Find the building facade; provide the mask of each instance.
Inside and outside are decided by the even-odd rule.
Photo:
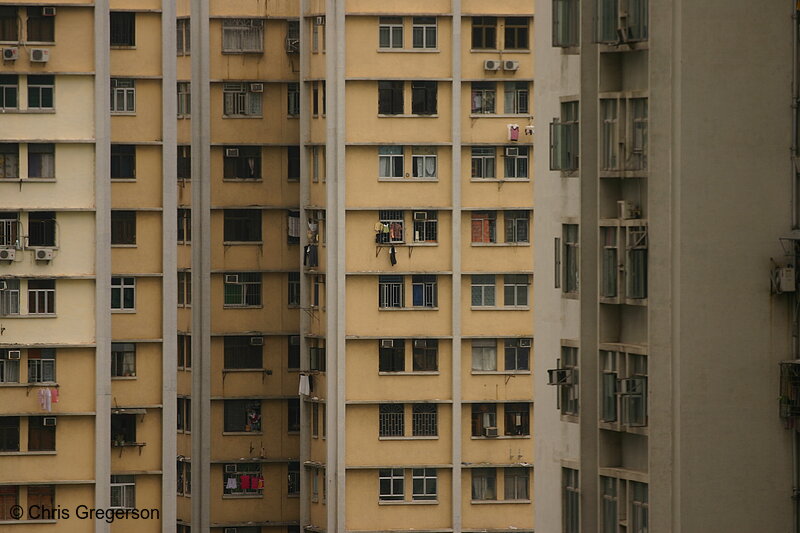
[[[635,1],[558,1],[537,1],[536,104],[538,157],[536,161],[535,277],[536,381],[536,528],[541,531],[588,532],[793,531],[793,436],[778,416],[779,362],[798,357],[791,339],[793,294],[780,294],[779,269],[795,264],[793,240],[784,238],[797,228],[793,125],[793,40],[797,40],[794,3]],[[750,27],[746,32],[729,32],[733,26]]]

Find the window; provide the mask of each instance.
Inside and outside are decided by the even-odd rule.
[[[55,145],[52,143],[32,143],[28,145],[28,178],[49,178],[51,179],[55,177],[54,161],[55,157]]]
[[[403,48],[403,21],[402,17],[379,17],[379,48]]]
[[[18,505],[19,497],[19,486],[0,486],[0,520],[13,520],[11,510],[13,506]]]
[[[56,437],[56,427],[53,423],[45,425],[45,417],[37,416],[28,417],[28,451],[55,451]]]
[[[412,275],[412,306],[417,307],[428,307],[432,308],[437,306],[437,279],[435,275]]]
[[[312,437],[319,437],[319,403],[313,402],[311,405],[311,429]]]
[[[405,242],[404,235],[404,212],[397,210],[381,210],[378,212],[380,229],[376,235],[376,241],[383,244],[396,243],[401,243]]]
[[[263,337],[237,336],[224,336],[224,369],[263,369]]]
[[[223,19],[222,24],[222,51],[225,53],[259,53],[263,51],[263,43],[264,21],[260,19]]]
[[[417,178],[436,178],[437,174],[437,156],[435,147],[415,146],[412,149],[412,177]]]
[[[299,146],[287,146],[287,181],[298,181],[300,177],[300,150]]]
[[[287,409],[288,431],[291,432],[300,432],[300,403],[298,398],[294,398],[287,400]]]
[[[382,339],[378,341],[379,349],[379,372],[405,372],[405,341],[402,339]]]
[[[528,301],[529,278],[527,274],[504,275],[504,307],[528,307]]]
[[[495,275],[491,274],[471,275],[471,306],[476,307],[493,307],[496,305],[495,296]]]
[[[480,437],[485,436],[497,436],[497,423],[496,404],[486,403],[472,404],[471,425],[471,432],[472,436]]]
[[[579,226],[575,224],[562,224],[563,246],[563,265],[564,273],[563,277],[565,281],[563,289],[564,293],[577,293],[579,288],[579,278],[578,263],[579,257],[578,253],[579,241]]]
[[[18,315],[20,312],[20,283],[18,279],[7,279],[5,280],[0,280],[0,316]]]
[[[404,158],[402,146],[381,146],[378,148],[379,160],[379,178],[404,178]]]
[[[300,272],[288,272],[288,306],[300,306]]]
[[[286,50],[287,54],[294,54],[299,53],[300,45],[300,20],[287,20],[286,27]]]
[[[636,482],[630,481],[631,505],[631,533],[647,533],[649,530],[649,513],[648,484]]]
[[[437,500],[437,469],[433,468],[414,468],[412,471],[412,500]]]
[[[504,211],[505,225],[505,239],[507,243],[529,243],[529,211]]]
[[[496,483],[496,468],[473,468],[471,471],[472,485],[471,496],[472,500],[497,500]]]
[[[5,109],[16,109],[18,106],[18,76],[10,74],[0,74],[0,108]],[[14,22],[16,28],[16,19]]]
[[[404,436],[404,404],[379,404],[379,437],[385,437]]]
[[[239,496],[248,495],[259,495],[263,494],[264,480],[262,472],[262,465],[259,463],[240,463],[236,464],[223,464],[223,494]],[[239,530],[246,528],[236,528]]]
[[[20,426],[20,417],[16,416],[4,416],[0,418],[0,451],[6,452],[13,451],[19,451],[20,445],[19,446],[20,434],[19,428]]]
[[[136,355],[135,344],[131,343],[112,343],[111,348],[111,373],[112,377],[132,377],[136,375]]]
[[[379,308],[400,308],[404,306],[404,285],[402,276],[390,275],[381,275],[379,278]]]
[[[51,383],[56,381],[56,370],[55,349],[50,348],[34,349],[30,348],[27,352],[28,358],[28,383]]]
[[[287,369],[300,369],[300,341],[299,336],[293,335],[287,337],[288,342],[287,353]]]
[[[191,335],[181,334],[177,334],[177,364],[178,368],[184,368],[188,369],[191,368],[192,354],[192,344]]]
[[[526,371],[530,369],[529,363],[530,357],[530,348],[532,344],[532,339],[509,339],[504,342],[505,362],[505,371]]]
[[[550,125],[550,170],[575,171],[579,169],[579,102],[575,101],[561,102],[561,119],[555,119]]]
[[[308,339],[309,361],[309,369],[324,372],[326,371],[326,361],[325,340],[312,338],[313,339]]]
[[[135,113],[135,80],[126,78],[111,78],[111,113]]]
[[[437,24],[436,17],[412,17],[412,24],[413,47],[417,49],[435,49],[437,46]]]
[[[121,145],[111,144],[111,179],[135,179],[136,161],[136,149],[135,145]]]
[[[616,298],[618,295],[618,280],[620,267],[618,241],[618,227],[615,226],[611,227],[601,227],[602,256],[601,277],[601,297],[606,298]]]
[[[287,115],[290,117],[296,117],[300,115],[300,92],[299,83],[287,83]]]
[[[473,212],[471,216],[471,225],[472,243],[496,243],[496,212],[492,211],[487,212]]]
[[[111,310],[135,310],[135,277],[111,277]]]
[[[300,494],[300,469],[299,462],[295,461],[290,461],[288,464],[288,477],[287,494],[297,496]]]
[[[648,125],[648,102],[646,98],[600,99],[601,129],[600,133],[601,161],[601,170],[610,171],[634,171],[647,169]]]
[[[111,427],[112,445],[117,447],[127,445],[136,444],[136,414],[117,414],[112,411],[111,420]]]
[[[55,280],[50,280],[28,280],[28,314],[55,314]]]
[[[19,26],[17,10],[17,6],[2,6],[0,9],[0,41],[19,41],[19,37],[18,30]]]
[[[136,224],[137,220],[135,211],[111,211],[111,245],[136,245]]]
[[[505,147],[505,177],[513,179],[524,179],[528,178],[529,155],[529,147],[525,146]]]
[[[379,469],[379,499],[383,501],[400,501],[404,499],[404,470],[401,468],[393,468],[389,469]]]
[[[316,117],[319,115],[319,89],[317,81],[311,81],[312,91],[312,115]]]
[[[379,100],[378,111],[379,115],[396,115],[404,113],[404,81],[378,81],[378,96]]]
[[[618,519],[618,513],[617,508],[618,504],[617,489],[617,480],[606,476],[600,476],[601,508],[601,533],[617,533]]]
[[[601,421],[606,422],[615,422],[619,419],[621,424],[631,427],[646,426],[648,414],[647,407],[647,356],[639,354],[607,351],[600,351],[601,376]]]
[[[19,178],[19,145],[15,143],[0,143],[0,178]]]
[[[261,400],[224,400],[224,432],[261,432]]]
[[[191,208],[177,208],[177,242],[185,244],[191,242]]]
[[[227,147],[224,149],[223,172],[224,179],[261,179],[261,147],[241,147]]]
[[[132,475],[112,475],[110,488],[111,490],[111,508],[135,508],[135,477]]]
[[[504,480],[505,478],[504,497],[505,500],[529,500],[529,476],[528,469],[523,467],[504,468]]]
[[[185,118],[191,115],[191,82],[177,82],[177,114],[179,118]]]
[[[529,89],[528,82],[505,82],[504,87],[504,113],[509,114],[529,114]]]
[[[44,15],[42,7],[27,7],[27,33],[29,42],[55,42],[54,34],[55,17]]]
[[[191,146],[187,145],[177,146],[177,178],[180,180],[191,180],[192,173],[191,170]]]
[[[496,343],[496,339],[472,339],[472,371],[497,371]]]
[[[0,383],[19,383],[19,366],[20,360],[16,356],[12,359],[8,349],[0,349]],[[0,291],[0,295],[4,294]],[[2,304],[2,300],[0,300],[0,304]]]
[[[496,49],[497,21],[497,17],[472,17],[472,49]]]
[[[421,115],[433,115],[437,113],[437,91],[438,83],[435,81],[411,81],[412,97],[412,114]]]
[[[262,107],[263,83],[223,83],[223,115],[227,117],[248,117],[246,116],[258,117],[262,117]]]
[[[437,418],[438,410],[436,404],[412,404],[412,436],[434,436],[438,435],[438,429]]]
[[[187,307],[191,306],[192,300],[192,294],[191,290],[192,280],[191,272],[187,271],[179,271],[177,274],[177,299],[178,307]]]
[[[20,247],[19,236],[19,213],[15,212],[6,212],[0,211],[0,246],[5,247]]]
[[[437,215],[437,211],[413,211],[414,238],[414,242],[424,242],[433,243],[437,242],[438,224]]]
[[[597,13],[597,38],[598,42],[617,45],[628,42],[648,40],[648,0],[632,0],[627,4],[620,5],[616,0],[598,0]]]
[[[232,273],[230,274],[224,274],[224,305],[227,307],[256,307],[261,306],[261,273]]]
[[[28,216],[28,246],[55,246],[56,218],[55,212],[51,211],[42,211],[40,212],[31,212]]]
[[[579,0],[553,0],[553,7],[552,45],[555,47],[573,47],[578,46],[580,42],[579,33],[580,21]]]
[[[495,171],[496,151],[495,147],[472,147],[471,152],[471,177],[474,179],[493,179],[496,175]]]
[[[496,89],[496,82],[471,82],[471,113],[476,114],[495,114]]]
[[[54,109],[54,94],[55,76],[51,75],[28,75],[27,81],[28,83],[28,109]]]
[[[566,468],[562,468],[562,517],[563,533],[580,533],[579,511],[580,499],[578,470]]]
[[[523,436],[530,435],[529,404],[525,403],[506,403],[504,408],[505,414],[505,429],[504,434],[508,436]]]
[[[135,13],[131,12],[110,12],[110,44],[112,47],[119,46],[135,46],[136,43],[135,38]]]
[[[626,296],[631,299],[643,299],[647,297],[648,250],[648,232],[646,226],[630,226],[626,228],[626,262],[625,266],[626,280]]]
[[[37,485],[37,486],[27,486],[27,499],[28,509],[37,509],[40,517],[45,518],[52,516],[56,516],[54,512],[55,485]]]
[[[529,47],[529,19],[526,17],[505,17],[504,48],[508,50],[527,50]]]
[[[190,18],[176,19],[176,41],[177,55],[190,55],[191,49],[191,27]]]
[[[416,339],[413,341],[412,362],[412,369],[416,372],[432,372],[438,370],[438,339]]]
[[[262,215],[261,210],[255,209],[224,209],[224,240],[226,243],[231,242],[260,242],[262,238]]]
[[[191,411],[191,398],[183,398],[179,397],[177,400],[177,429],[180,431],[191,432],[191,420],[192,416]]]

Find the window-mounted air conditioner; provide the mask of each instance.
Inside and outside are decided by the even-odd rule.
[[[53,248],[39,248],[35,250],[34,255],[36,261],[52,261],[54,254]]]
[[[239,149],[237,148],[226,148],[225,151],[225,156],[228,157],[239,157]]]
[[[225,473],[237,473],[237,465],[235,464],[229,464],[225,465]],[[235,528],[225,528],[228,529],[234,529],[235,531]]]
[[[507,60],[503,61],[503,70],[508,71],[515,71],[519,69],[519,61],[511,60]]]
[[[32,48],[30,51],[30,62],[47,62],[50,57],[50,50],[41,48]]]
[[[9,47],[7,48],[3,48],[3,61],[14,61],[18,59],[19,55],[19,47]]]
[[[11,261],[15,260],[16,256],[16,250],[13,248],[0,248],[0,261]]]
[[[508,157],[517,157],[519,154],[519,148],[517,147],[506,147],[505,150],[505,156]]]
[[[299,53],[299,39],[293,38],[287,38],[285,43],[286,53]]]
[[[484,70],[489,71],[499,71],[502,64],[502,62],[498,60],[485,60],[484,63]]]
[[[415,340],[414,341],[414,347],[417,348],[427,348],[427,341],[424,339],[417,339]]]
[[[44,6],[46,7],[42,7],[42,16],[55,16],[56,14],[56,8],[52,6]]]
[[[379,342],[381,342],[381,348],[393,348],[394,346],[394,340],[392,339],[383,339]]]
[[[264,344],[264,338],[261,336],[254,336],[249,338],[249,344],[252,346],[263,346]]]
[[[413,214],[413,220],[416,221],[423,221],[427,220],[428,216],[428,213],[424,211],[415,211]]]
[[[264,89],[264,83],[251,83],[250,86],[250,92],[257,93],[263,93]]]
[[[236,274],[226,274],[225,277],[225,283],[228,284],[238,284],[239,282],[239,276]]]
[[[326,25],[325,24],[325,16],[317,16],[315,19],[315,25],[320,26]]]
[[[497,427],[484,427],[483,429],[483,433],[485,437],[496,437],[498,436],[498,432]]]
[[[548,369],[548,385],[568,385],[574,383],[573,376],[573,369]]]
[[[56,426],[57,420],[56,422],[56,417],[44,417],[43,420],[43,426]]]
[[[21,359],[21,350],[9,350],[8,353],[8,359],[11,360],[17,360]]]
[[[527,339],[519,339],[518,344],[519,347],[526,348],[530,348],[532,345],[532,341],[533,340],[525,338]]]
[[[633,219],[638,218],[638,210],[636,206],[632,201],[626,200],[621,200],[617,202],[618,208],[618,218],[623,220],[628,219]]]

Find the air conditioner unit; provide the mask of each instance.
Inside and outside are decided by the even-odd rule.
[[[225,465],[225,473],[237,473],[237,465],[235,464],[229,464]],[[226,528],[229,529],[236,529],[234,528]]]
[[[420,348],[422,349],[427,348],[427,341],[424,339],[415,339],[414,342],[414,348]]]
[[[619,393],[623,395],[627,395],[638,394],[643,392],[642,387],[642,379],[638,378],[630,378],[626,379],[619,379]]]
[[[237,148],[226,148],[225,151],[225,156],[228,157],[239,157],[239,149]]]
[[[416,221],[422,221],[427,220],[428,217],[428,213],[424,211],[415,211],[413,214],[413,220]]]
[[[224,528],[224,533],[237,533],[237,528],[233,527],[227,527],[229,528]]]
[[[507,60],[503,61],[503,70],[508,71],[515,71],[519,69],[519,61],[510,60]]]
[[[618,208],[618,219],[633,219],[638,218],[638,210],[636,206],[632,201],[625,200],[621,200],[617,202]]]
[[[56,14],[56,8],[52,6],[44,6],[46,7],[42,7],[42,16],[55,16]]]
[[[572,369],[548,369],[548,385],[569,385],[574,383],[574,375]]]
[[[287,53],[299,53],[299,39],[293,38],[286,38],[285,48]]]
[[[484,69],[487,71],[497,71],[500,69],[502,62],[498,60],[485,60],[484,63]]]
[[[32,48],[30,51],[30,62],[47,62],[50,57],[50,50],[41,48]]]
[[[53,248],[39,248],[35,250],[34,255],[36,261],[52,261],[54,254]]]
[[[315,19],[315,25],[320,26],[325,25],[325,16],[317,16]]]
[[[56,417],[44,417],[43,420],[43,426],[56,426],[56,421],[57,423]]]
[[[786,267],[781,267],[776,269],[776,280],[777,288],[781,293],[790,292],[796,292],[796,272],[794,267],[790,265]],[[0,250],[0,259],[2,259],[2,254],[3,250]]]
[[[250,92],[257,93],[263,93],[264,89],[264,84],[262,83],[251,83],[250,86]]]
[[[532,339],[526,338],[522,339],[519,339],[518,344],[519,347],[528,348],[532,347]]]
[[[19,49],[20,48],[16,47],[3,48],[3,61],[14,61],[18,59],[19,55]]]
[[[226,274],[224,279],[226,284],[238,284],[239,282],[239,278],[238,274]]]
[[[517,147],[506,147],[505,150],[505,156],[508,157],[517,157],[519,154],[519,148]]]
[[[0,248],[0,261],[11,261],[15,260],[16,256],[16,250],[13,248]]]
[[[394,340],[392,339],[382,339],[380,342],[381,348],[393,348],[394,346]]]
[[[250,337],[249,344],[252,346],[263,346],[264,344],[264,338],[261,336],[253,336],[255,337]]]
[[[11,360],[17,360],[21,359],[21,350],[9,350],[8,353],[8,359]]]
[[[484,436],[489,437],[496,437],[498,436],[498,432],[497,427],[485,427],[484,426],[483,431]]]
[[[0,280],[0,291],[5,290],[7,289],[7,285],[6,281],[2,280]]]

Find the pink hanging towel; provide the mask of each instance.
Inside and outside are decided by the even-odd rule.
[[[51,392],[52,403],[58,403],[58,390],[57,388],[53,388],[52,387]]]

